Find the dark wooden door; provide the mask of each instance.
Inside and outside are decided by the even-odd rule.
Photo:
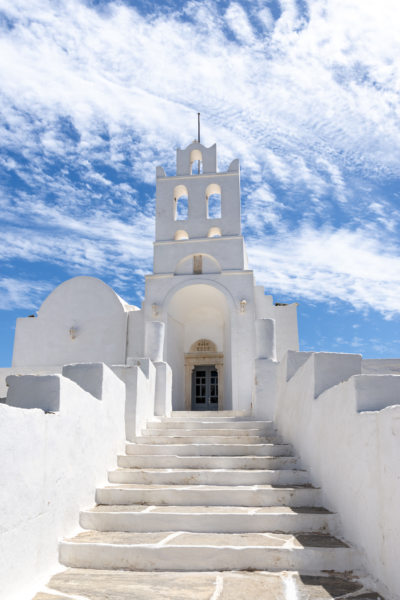
[[[218,410],[218,373],[214,365],[202,365],[200,366],[195,366],[192,373],[192,410]]]

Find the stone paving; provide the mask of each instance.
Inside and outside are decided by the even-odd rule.
[[[33,600],[90,600],[326,600],[330,599],[341,600],[384,600],[378,594],[365,590],[360,582],[343,575],[317,576],[303,576],[295,572],[268,573],[264,572],[164,572],[150,573],[122,571],[110,571],[75,569],[69,569],[54,576],[48,584],[48,591],[37,594]]]

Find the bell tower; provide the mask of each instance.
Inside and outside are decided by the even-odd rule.
[[[193,259],[193,273],[200,272],[200,261],[203,269],[207,260],[206,255],[211,257],[210,267],[214,273],[216,266],[212,259],[219,265],[219,272],[226,270],[241,270],[246,268],[243,239],[241,235],[240,194],[240,182],[239,163],[237,159],[232,162],[226,172],[217,172],[216,144],[208,148],[196,141],[184,149],[178,149],[176,159],[176,175],[168,177],[162,167],[157,167],[156,177],[156,237],[154,247],[154,274],[178,273],[181,266],[180,261],[189,256],[205,257]]]

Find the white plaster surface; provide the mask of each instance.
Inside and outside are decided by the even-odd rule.
[[[154,274],[160,274],[175,273],[179,275],[184,275],[190,268],[189,262],[191,257],[196,254],[200,254],[205,255],[204,268],[204,273],[217,273],[221,270],[241,270],[246,268],[246,264],[244,250],[244,239],[240,236],[229,236],[209,238],[207,229],[202,236],[194,239],[184,239],[177,241],[169,241],[155,242],[154,247]],[[207,260],[210,255],[214,260]],[[189,259],[188,265],[183,265]],[[189,270],[192,274],[193,269]]]
[[[362,359],[362,373],[369,374],[400,374],[400,359],[391,358],[393,359]]]
[[[125,430],[127,440],[134,440],[146,423],[146,422],[154,417],[156,382],[156,369],[153,363],[149,359],[143,358],[131,359],[131,365],[112,365],[113,372],[126,384]]]
[[[104,482],[106,469],[114,466],[116,453],[122,450],[125,436],[124,425],[125,385],[105,366],[104,376],[108,379],[108,390],[99,401],[72,381],[59,375],[51,376],[59,382],[59,411],[49,414],[40,409],[23,409],[0,404],[0,452],[1,456],[0,519],[0,565],[1,597],[8,600],[20,600],[32,597],[34,592],[58,567],[57,556],[58,538],[74,531],[77,526],[79,509],[92,504],[95,487]],[[36,380],[29,376],[30,396],[45,402],[46,387],[54,387],[51,378],[37,376]],[[19,404],[24,404],[27,389],[25,376],[13,378],[10,390],[15,402],[20,394]],[[42,394],[34,392],[37,385]]]
[[[170,366],[166,362],[160,361],[154,363],[156,370],[156,384],[155,391],[154,414],[160,416],[170,416],[172,409],[172,371]]]
[[[102,362],[109,364],[125,362],[128,312],[137,308],[128,305],[105,283],[93,277],[81,276],[69,280],[58,286],[46,299],[39,310],[37,318],[23,318],[17,319],[13,358],[13,366],[46,365],[62,365],[74,362]]]
[[[33,366],[8,367],[0,368],[0,399],[5,399],[7,395],[8,389],[6,382],[7,377],[10,375],[27,375],[36,374],[40,375],[55,374],[62,372],[62,366],[56,365],[37,366],[31,365]]]
[[[368,572],[377,579],[384,597],[400,599],[399,543],[400,533],[400,514],[398,508],[400,504],[400,413],[399,376],[353,375],[346,381],[340,381],[344,375],[343,367],[335,385],[325,390],[315,398],[315,389],[321,386],[322,375],[316,371],[323,365],[323,373],[329,378],[329,361],[333,372],[338,365],[342,365],[343,355],[323,356],[322,360],[316,360],[312,354],[286,383],[287,360],[283,361],[280,370],[278,401],[276,412],[276,425],[286,440],[292,443],[302,459],[302,463],[308,470],[313,484],[322,486],[324,506],[338,512],[346,539],[358,548]],[[355,360],[348,365],[357,366]],[[366,409],[370,412],[357,412]]]
[[[6,378],[6,383],[9,389],[6,400],[6,405],[21,408],[39,408],[47,412],[55,412],[60,410],[60,402],[61,396],[70,385],[61,375],[11,375]]]
[[[388,406],[400,404],[400,375],[393,375],[377,374],[371,375],[363,374],[354,377],[353,379],[356,391],[357,409],[359,412],[364,411],[378,411]]]
[[[275,321],[272,319],[256,319],[255,323],[256,345],[256,357],[259,359],[269,359],[276,360],[276,346],[275,325]]]
[[[165,326],[164,322],[156,321],[149,321],[146,323],[146,327],[145,334],[146,332],[145,343],[145,356],[149,357],[153,362],[162,361],[164,352]]]
[[[277,395],[277,386],[278,364],[274,361],[270,359],[261,359],[263,358],[255,360],[255,385],[253,409],[254,416],[258,419],[273,419],[274,415]]]
[[[361,355],[353,354],[331,353],[319,352],[313,354],[311,360],[315,362],[314,377],[314,393],[315,397],[319,396],[325,390],[341,382],[346,380],[352,375],[361,373]]]

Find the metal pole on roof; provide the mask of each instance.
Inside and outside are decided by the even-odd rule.
[[[200,143],[200,112],[198,112],[198,143]],[[198,174],[200,174],[200,161],[198,161]]]

